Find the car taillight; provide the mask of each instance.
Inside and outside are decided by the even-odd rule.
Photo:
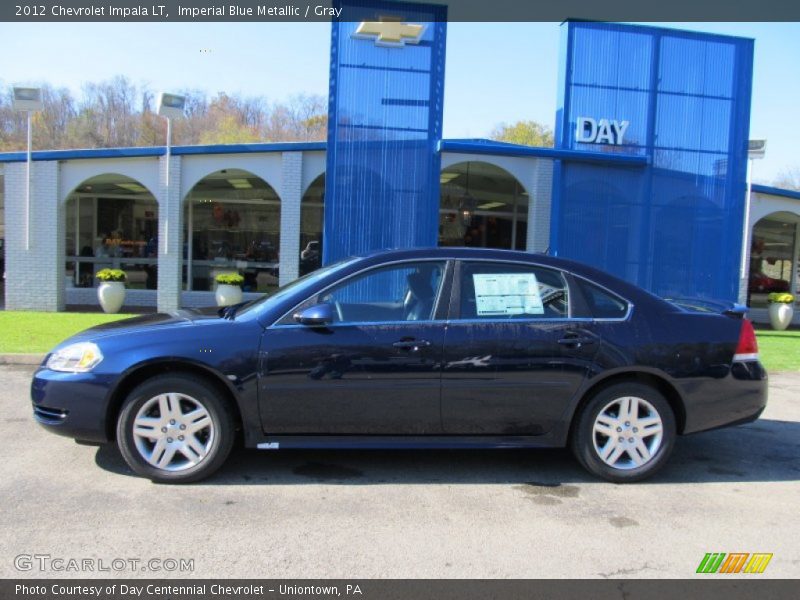
[[[733,361],[751,361],[758,360],[758,345],[752,322],[743,318],[739,339]]]

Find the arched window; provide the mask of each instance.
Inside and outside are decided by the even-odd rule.
[[[797,255],[797,225],[800,220],[800,215],[787,212],[775,212],[761,219],[754,225],[752,230],[748,290],[748,305],[757,308],[766,308],[769,292],[796,292],[798,285],[797,271],[799,266],[794,262]]]
[[[215,289],[215,276],[222,273],[240,273],[244,278],[243,292],[270,292],[278,286],[278,254],[280,246],[280,199],[272,186],[252,172],[236,169],[224,169],[207,175],[192,188],[185,199],[184,240],[183,252],[184,258],[183,281],[186,290],[211,291]]]
[[[82,182],[69,196],[66,203],[66,227],[65,248],[67,285],[77,287],[94,287],[96,272],[103,268],[120,268],[126,271],[128,278],[127,287],[135,289],[157,289],[158,239],[158,204],[152,193],[138,181],[122,175],[110,173],[90,178]]]
[[[516,178],[506,170],[486,162],[472,161],[459,163],[445,168],[440,174],[440,201],[439,246],[471,246],[493,248],[526,250],[529,195]]]

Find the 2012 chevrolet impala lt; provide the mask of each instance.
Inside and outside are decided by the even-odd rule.
[[[760,364],[753,327],[737,310],[702,302],[666,301],[624,281],[579,263],[541,255],[499,250],[441,248],[382,252],[351,258],[316,271],[257,301],[221,309],[186,310],[133,318],[89,329],[63,342],[48,355],[32,380],[34,418],[50,431],[89,442],[115,442],[132,470],[157,482],[190,482],[206,477],[222,466],[237,438],[254,448],[497,448],[570,446],[580,463],[593,474],[615,482],[638,481],[653,474],[667,462],[677,436],[756,420],[766,405],[767,374]]]

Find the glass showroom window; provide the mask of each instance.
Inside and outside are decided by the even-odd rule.
[[[210,291],[215,290],[215,276],[224,273],[239,273],[244,277],[243,292],[271,292],[278,287],[278,257],[280,238],[280,200],[272,187],[259,178],[247,172],[230,169],[215,173],[201,180],[187,196],[184,231],[184,282],[187,290]]]
[[[795,257],[797,218],[788,214],[785,220],[776,215],[762,219],[754,226],[752,236],[748,290],[749,307],[766,307],[768,294],[774,292],[789,292],[793,281],[792,272]]]
[[[66,203],[66,285],[70,287],[92,287],[96,284],[95,275],[98,270],[105,268],[120,268],[126,271],[128,278],[128,287],[136,289],[157,289],[158,238],[158,206],[153,196],[140,184],[124,178],[101,176],[81,185]]]
[[[300,254],[299,271],[301,276],[320,268],[321,264],[323,233],[325,178],[325,177],[324,174],[316,178],[302,197],[301,210]]]
[[[467,162],[450,166],[443,170],[440,176],[440,201],[439,246],[465,246],[525,250],[527,238],[528,194],[514,176],[503,169],[485,162]]]

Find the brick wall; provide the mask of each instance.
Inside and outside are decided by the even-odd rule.
[[[526,249],[530,252],[545,252],[550,246],[550,226],[552,195],[553,169],[553,159],[536,159],[527,181],[523,182],[529,193],[528,220],[528,233]]]
[[[282,157],[282,165],[281,188],[279,192],[281,200],[281,220],[279,278],[279,285],[284,285],[299,277],[299,270],[300,238],[303,164],[303,152],[283,152]]]
[[[159,160],[159,188],[157,193],[159,222],[159,256],[157,290],[157,307],[159,312],[166,312],[178,309],[180,305],[180,300],[183,248],[183,224],[182,195],[180,187],[181,177],[181,157],[171,156],[169,160],[169,186],[167,186],[167,158],[163,155]]]
[[[156,304],[157,291],[153,290],[147,290],[127,288],[123,307],[120,312],[126,312],[126,308],[151,307]],[[75,305],[82,306],[98,306],[97,287],[85,288],[67,287],[65,291],[66,297],[66,305],[71,306]]]
[[[64,273],[65,267],[64,244],[64,204],[59,202],[58,193],[59,164],[55,161],[37,161],[32,164],[31,177],[30,228],[29,248],[26,249],[26,163],[8,163],[5,170],[5,258],[6,264],[5,309],[10,310],[27,310],[58,311],[64,309]]]

